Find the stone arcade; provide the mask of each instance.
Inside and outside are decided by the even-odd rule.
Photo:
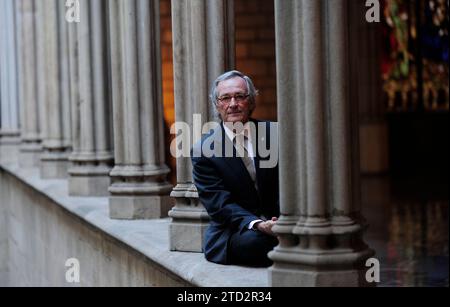
[[[226,268],[207,263],[200,254],[204,231],[210,220],[198,197],[192,178],[190,158],[179,157],[176,162],[176,184],[173,188],[167,179],[169,170],[165,156],[162,96],[159,1],[126,0],[80,0],[81,23],[68,23],[65,19],[66,8],[63,0],[0,0],[0,78],[1,82],[0,169],[0,285],[64,285],[64,271],[58,264],[77,256],[90,276],[81,276],[81,285],[147,285],[364,286],[365,263],[374,253],[361,239],[366,226],[360,207],[358,142],[356,133],[358,96],[349,85],[358,78],[350,61],[349,23],[362,20],[366,11],[363,0],[275,0],[277,90],[279,129],[283,137],[279,139],[281,208],[282,214],[275,230],[281,242],[269,255],[275,264],[269,269]],[[175,120],[193,125],[193,114],[201,114],[202,123],[214,120],[214,111],[208,100],[208,91],[213,80],[224,71],[235,68],[235,41],[234,0],[172,0],[172,25]],[[29,260],[40,270],[31,273]],[[183,300],[205,299],[183,296]]]

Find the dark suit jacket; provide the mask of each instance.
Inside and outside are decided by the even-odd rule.
[[[226,135],[222,124],[213,131],[202,138],[201,142],[195,145],[192,151],[193,179],[198,191],[200,200],[205,207],[211,219],[210,225],[206,232],[203,248],[206,258],[210,261],[222,264],[229,264],[227,254],[228,242],[232,234],[238,231],[243,231],[251,221],[259,219],[262,214],[269,219],[279,215],[278,160],[275,168],[260,168],[261,157],[256,149],[255,162],[258,188],[257,190],[241,158],[237,157],[224,157],[225,142],[233,148],[231,141]],[[214,144],[210,138],[214,139],[216,145],[222,145],[222,158],[215,155],[208,157],[201,155],[201,147],[205,142]],[[265,136],[268,140],[267,144],[270,144],[270,129],[277,129],[268,122],[260,122],[265,125],[266,135],[256,135],[256,141],[252,139],[253,146],[257,148],[258,144]],[[259,121],[252,120],[256,125]]]

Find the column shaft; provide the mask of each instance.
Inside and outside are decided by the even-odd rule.
[[[208,99],[210,87],[215,79],[221,74],[234,67],[234,15],[233,11],[234,1],[206,1],[196,0],[190,1],[172,0],[172,20],[174,67],[175,108],[177,123],[187,123],[194,134],[190,134],[190,141],[196,141],[194,125],[202,124],[214,119],[214,110]],[[177,185],[170,194],[176,200],[176,205],[168,214],[173,218],[170,227],[170,250],[201,252],[204,233],[210,217],[198,199],[198,194],[192,179],[192,165],[189,157],[177,158]],[[193,121],[194,115],[201,116],[201,123]]]
[[[46,126],[47,118],[45,110],[46,96],[46,56],[45,45],[46,47],[45,34],[45,6],[44,1],[35,1],[36,13],[36,18],[35,22],[36,30],[35,34],[36,40],[36,73],[37,81],[36,79],[37,92],[38,110],[40,135],[39,137],[41,141],[41,149],[42,147],[42,142],[46,135]]]
[[[325,111],[324,90],[325,86],[324,79],[323,56],[324,48],[322,22],[322,12],[323,2],[311,0],[304,0],[302,10],[302,19],[304,31],[304,36],[303,55],[304,73],[307,77],[304,78],[305,102],[305,123],[307,130],[305,134],[306,140],[305,144],[306,148],[306,172],[311,180],[307,180],[307,188],[308,218],[307,222],[312,223],[317,222],[321,223],[324,217],[327,213],[325,195],[326,197],[325,180],[325,159],[323,150],[325,143],[324,109]],[[316,221],[310,220],[318,218]]]
[[[329,55],[333,60],[329,62],[330,74],[334,77],[329,80],[329,95],[333,100],[329,103],[330,123],[330,140],[332,152],[330,154],[331,158],[330,163],[331,176],[330,189],[335,192],[331,194],[333,198],[331,201],[332,205],[334,224],[338,223],[343,225],[347,223],[353,223],[348,218],[354,209],[353,206],[357,206],[359,202],[353,201],[352,190],[358,190],[359,186],[355,182],[357,177],[352,174],[353,165],[352,160],[355,156],[352,147],[352,141],[357,142],[359,141],[352,136],[352,113],[350,101],[349,82],[349,71],[348,24],[340,20],[348,21],[347,1],[330,1],[328,4],[328,10],[335,13],[330,15],[329,20],[330,38],[330,46],[334,47],[333,53]],[[357,100],[353,105],[357,105]],[[359,171],[359,167],[355,170]]]
[[[53,0],[44,0],[44,8],[45,51],[46,93],[44,106],[46,115],[46,134],[43,141],[44,153],[41,159],[41,177],[45,179],[58,178],[67,178],[68,159],[69,151],[71,146],[70,139],[70,89],[68,37],[68,30],[67,23],[65,19],[65,9],[64,2]]]
[[[134,219],[157,218],[167,215],[171,205],[168,195],[172,187],[166,180],[169,170],[164,161],[163,128],[163,119],[161,95],[161,67],[159,44],[159,1],[134,0],[126,1],[115,0],[109,2],[109,24],[110,24],[113,102],[115,146],[115,166],[111,172],[110,199],[110,218],[125,219]]]
[[[291,102],[284,104],[278,104],[278,116],[284,120],[279,121],[279,172],[284,175],[279,177],[280,199],[280,217],[274,229],[277,233],[284,234],[279,239],[279,249],[289,248],[298,244],[298,238],[292,232],[299,219],[303,219],[306,215],[300,216],[300,212],[307,212],[306,204],[307,188],[305,179],[299,174],[306,174],[305,151],[300,149],[305,148],[305,138],[304,134],[305,128],[305,104],[292,102],[305,100],[304,81],[304,76],[291,67],[303,67],[303,38],[302,34],[303,25],[296,16],[300,14],[301,6],[300,1],[284,1],[275,3],[276,7],[275,13],[276,27],[276,46],[283,46],[283,56],[277,56],[277,70],[281,72],[277,77],[277,93],[279,101]]]
[[[41,135],[39,112],[40,100],[39,102],[38,87],[37,60],[36,35],[37,31],[36,26],[36,1],[25,1],[21,0],[17,2],[21,21],[20,32],[17,37],[19,49],[19,54],[22,62],[21,69],[21,91],[23,96],[21,112],[22,124],[20,155],[19,163],[23,166],[28,167],[39,166],[40,156],[42,152]]]
[[[15,37],[17,36],[15,18],[15,1],[11,0],[0,1],[0,39],[2,46],[0,49],[0,148],[0,158],[5,162],[16,162],[18,155],[18,145],[20,140],[19,119],[18,78],[18,62]]]
[[[111,103],[109,92],[108,79],[107,18],[107,2],[102,0],[80,0],[81,15],[84,20],[78,24],[71,25],[70,45],[74,64],[71,71],[72,80],[71,84],[76,88],[72,92],[72,96],[73,151],[70,158],[73,165],[69,170],[69,194],[79,196],[109,196],[108,188],[110,184],[109,173],[113,163],[111,123],[110,117]]]

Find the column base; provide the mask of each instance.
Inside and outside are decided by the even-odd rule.
[[[365,287],[372,286],[365,280],[366,270],[363,269],[359,270],[325,271],[318,271],[300,270],[297,268],[288,268],[290,267],[280,268],[274,266],[269,269],[269,284],[278,287]]]
[[[169,227],[169,234],[170,250],[172,251],[191,252],[202,252],[205,232],[209,224],[210,218],[204,207],[199,200],[197,190],[194,184],[190,183],[178,183],[172,191],[170,196],[175,200],[176,206],[169,212],[169,216],[173,219]]]
[[[4,133],[0,132],[0,160],[2,163],[13,164],[17,164],[19,161],[18,157],[19,155],[19,149],[20,139],[18,134],[12,133]]]
[[[154,219],[166,217],[168,216],[168,212],[174,204],[169,196],[110,196],[109,201],[109,213],[111,219],[127,219],[131,220],[138,219]]]
[[[67,154],[61,154],[49,155],[48,153],[43,155],[41,159],[40,170],[40,175],[42,179],[66,179],[68,176],[68,171],[69,163]]]
[[[201,253],[204,250],[202,248],[206,229],[210,223],[198,223],[180,222],[174,221],[169,225],[170,241],[170,251],[195,252]]]
[[[274,263],[269,272],[270,285],[278,287],[290,286],[295,287],[356,287],[369,286],[366,276],[367,271],[372,268],[366,266],[367,260],[375,255],[375,252],[364,243],[363,234],[367,226],[362,217],[355,215],[355,220],[345,216],[335,217],[330,221],[328,226],[320,227],[314,227],[327,220],[321,218],[309,217],[302,219],[302,224],[298,223],[292,231],[298,238],[298,245],[290,245],[291,240],[279,240],[280,244],[267,254]],[[282,238],[287,235],[278,235]]]
[[[19,162],[18,155],[19,157],[19,148],[18,144],[0,144],[0,162],[8,164],[18,164]]]
[[[20,149],[19,156],[19,165],[24,168],[32,168],[39,167],[40,165],[41,156],[43,152],[42,147],[38,144],[34,145],[36,146],[31,146],[27,145],[27,146],[22,145]]]
[[[74,176],[70,175],[68,182],[68,188],[70,196],[76,196],[87,197],[91,196],[96,197],[106,197],[110,195],[108,190],[110,183],[110,178],[108,175],[102,176],[92,176],[88,175],[84,176]]]

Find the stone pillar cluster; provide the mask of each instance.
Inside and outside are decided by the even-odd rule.
[[[111,43],[111,69],[115,156],[115,164],[110,174],[112,182],[109,188],[110,195],[110,218],[126,219],[145,218],[157,218],[166,216],[171,204],[170,199],[168,195],[172,187],[166,180],[169,170],[164,161],[163,121],[161,94],[161,67],[159,23],[159,1],[123,0],[111,0],[109,4],[109,19]]]
[[[214,80],[224,72],[233,68],[234,64],[234,38],[233,1],[196,1],[173,0],[172,5],[174,76],[175,100],[176,122],[188,123],[190,128],[194,127],[194,115],[202,121],[195,124],[203,125],[205,122],[214,121],[214,110],[208,99],[210,87]],[[176,206],[168,213],[172,220],[170,227],[170,250],[183,251],[201,252],[204,232],[209,222],[209,217],[206,211],[198,199],[198,193],[193,183],[191,162],[189,157],[182,157],[177,159],[177,184],[170,194],[176,201]],[[192,132],[190,142],[201,136],[195,136]]]
[[[159,1],[132,1],[80,0],[73,8],[79,8],[80,23],[68,21],[70,5],[60,0],[5,0],[0,3],[0,38],[2,45],[0,52],[0,119],[0,148],[2,162],[20,162],[21,167],[38,167],[42,179],[68,179],[68,191],[71,196],[101,196],[110,198],[110,217],[121,219],[159,218],[167,215],[172,203],[170,196],[172,186],[165,180],[169,170],[164,161],[163,118],[161,95],[161,71],[159,11]]]
[[[348,10],[350,1],[345,0],[317,1],[313,0],[293,1],[276,0],[276,30],[278,101],[280,136],[280,195],[281,217],[274,230],[279,237],[280,244],[269,255],[274,262],[269,272],[272,286],[356,286],[364,284],[365,262],[373,253],[362,240],[362,234],[366,226],[360,212],[360,207],[357,102],[350,99],[349,48]]]

